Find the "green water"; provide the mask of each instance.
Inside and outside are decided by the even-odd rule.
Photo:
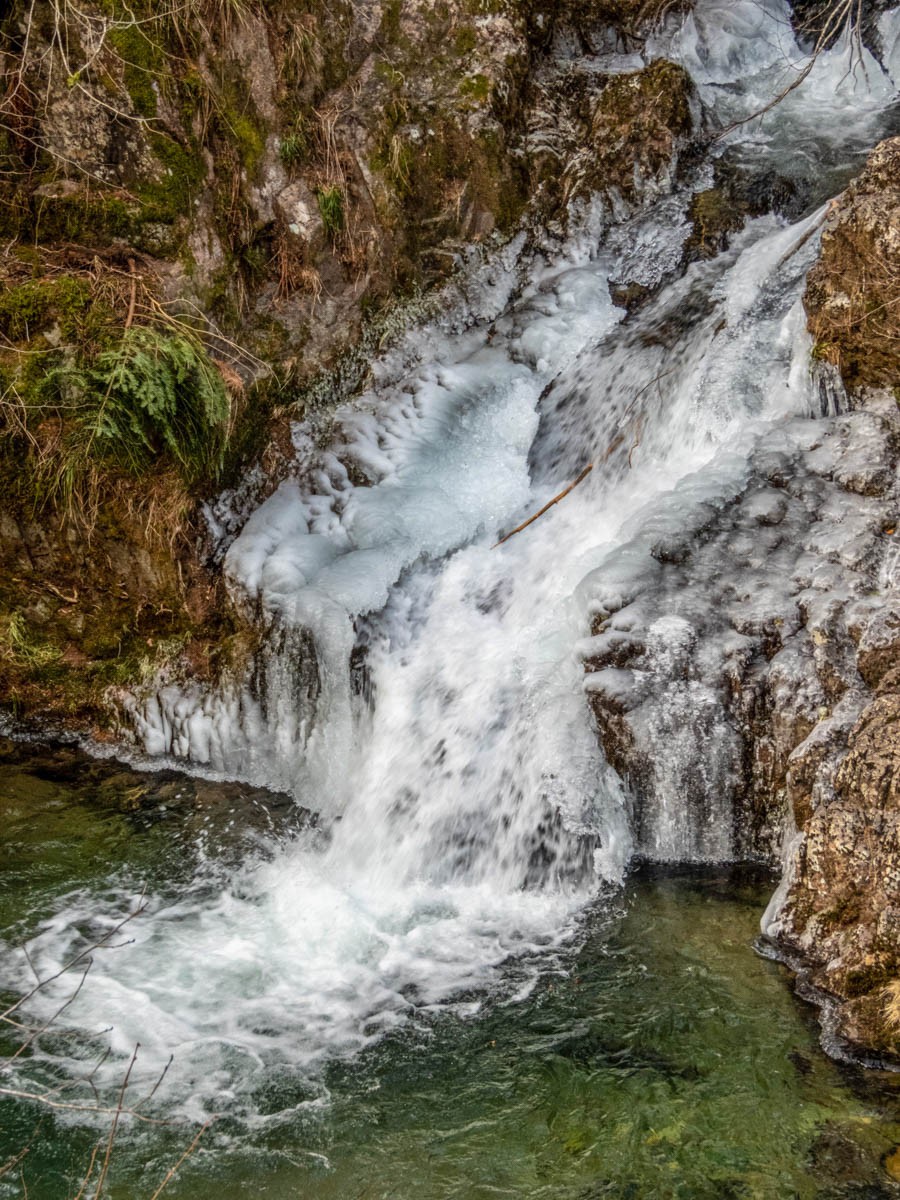
[[[426,1029],[393,1035],[351,1062],[333,1064],[314,1089],[286,1069],[270,1082],[260,1105],[283,1116],[249,1129],[224,1120],[210,1128],[163,1194],[166,1198],[232,1200],[244,1197],[425,1200],[502,1197],[629,1198],[874,1200],[900,1195],[888,1169],[900,1135],[900,1078],[840,1067],[820,1054],[813,1012],[793,997],[785,970],[758,957],[751,948],[773,879],[756,872],[738,869],[634,874],[623,892],[585,915],[580,948],[547,972],[527,999],[485,1004],[477,1017],[437,1016]],[[100,906],[107,879],[122,872],[160,888],[190,878],[200,855],[237,858],[263,834],[289,837],[298,816],[284,801],[242,788],[203,784],[174,775],[146,776],[58,751],[27,751],[7,745],[0,761],[0,816],[3,832],[0,934],[19,941],[71,888],[92,885]],[[0,1107],[0,1165],[29,1143],[27,1157],[0,1178],[0,1196],[60,1200],[77,1194],[98,1130],[58,1123],[52,1114],[6,1100]],[[104,1194],[115,1200],[148,1200],[196,1131],[183,1127],[120,1132]]]

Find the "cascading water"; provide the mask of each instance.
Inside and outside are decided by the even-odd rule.
[[[598,210],[564,248],[535,253],[514,242],[472,281],[470,312],[450,315],[406,340],[419,365],[338,415],[339,439],[253,513],[228,551],[226,569],[234,590],[271,630],[253,681],[214,697],[168,687],[144,703],[135,716],[147,750],[294,792],[304,805],[336,820],[221,880],[211,871],[175,900],[157,896],[131,930],[134,943],[99,960],[66,1017],[83,1030],[109,1029],[116,1062],[140,1040],[146,1073],[176,1053],[161,1094],[193,1117],[224,1111],[262,1124],[254,1089],[280,1070],[310,1080],[323,1056],[351,1052],[399,1023],[426,1019],[439,1005],[474,1012],[487,985],[521,990],[575,928],[576,915],[600,879],[617,883],[636,844],[629,798],[601,755],[584,694],[582,657],[591,616],[647,570],[646,539],[688,537],[698,510],[725,504],[746,479],[754,439],[784,417],[816,410],[800,296],[822,208],[791,225],[775,215],[751,220],[726,253],[691,267],[630,319],[610,300],[609,281],[657,282],[662,264],[675,265],[688,228],[671,196],[615,225]],[[756,171],[778,171],[812,191],[806,210],[826,201],[831,183],[879,134],[885,104],[896,95],[889,71],[898,23],[891,13],[881,19],[887,69],[870,58],[848,75],[849,45],[837,44],[778,110],[731,135],[740,159]],[[733,752],[702,689],[687,682],[658,699],[656,798],[638,822],[638,847],[664,859],[723,859],[732,853],[728,782]],[[801,61],[783,5],[708,1],[649,49],[687,64],[705,105],[725,124],[754,112],[784,85],[785,57]],[[35,968],[46,977],[96,932],[95,900],[84,895],[48,923],[30,948]],[[535,524],[496,548],[497,537],[548,501],[590,461],[593,473]],[[691,654],[689,630],[664,620],[651,631],[659,656]],[[822,130],[825,103],[842,116],[830,137]],[[125,912],[133,899],[126,889],[104,900]],[[51,986],[40,1003],[59,1003]]]

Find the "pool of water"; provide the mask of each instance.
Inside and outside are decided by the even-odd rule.
[[[259,1081],[253,1118],[222,1117],[209,1128],[163,1192],[165,1197],[445,1200],[452,1198],[725,1198],[859,1200],[900,1196],[900,1078],[838,1066],[819,1051],[814,1013],[794,997],[785,969],[754,954],[753,942],[773,878],[755,867],[633,872],[623,890],[599,897],[582,915],[570,945],[527,964],[510,960],[496,993],[458,997],[451,1011],[436,1007],[353,1055],[326,1061],[314,1077],[284,1061]],[[170,773],[147,775],[60,749],[0,746],[0,819],[4,833],[0,928],[8,953],[63,906],[73,891],[88,888],[101,915],[106,892],[125,881],[176,894],[189,892],[199,872],[227,874],[236,863],[298,835],[307,820],[288,800],[245,787],[211,784]],[[0,1177],[0,1196],[58,1200],[77,1195],[96,1143],[105,1157],[109,1123],[6,1098],[0,1105],[0,1168],[27,1146],[28,1154]],[[125,1119],[118,1130],[102,1195],[118,1200],[148,1200],[198,1131],[187,1123],[151,1125]],[[44,1038],[65,1036],[64,1014]],[[164,1121],[167,1113],[151,1104],[145,1111]],[[15,1030],[7,1030],[7,1051],[17,1045]]]

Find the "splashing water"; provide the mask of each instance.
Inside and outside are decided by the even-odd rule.
[[[333,819],[326,834],[305,835],[224,880],[203,872],[177,900],[156,896],[132,929],[134,943],[99,960],[66,1017],[87,1032],[107,1030],[117,1057],[139,1041],[148,1073],[175,1053],[162,1094],[192,1117],[219,1111],[261,1122],[254,1089],[277,1069],[312,1079],[325,1056],[353,1052],[400,1023],[420,1021],[440,1005],[477,1012],[485,988],[527,989],[542,960],[574,935],[578,911],[601,879],[617,883],[634,848],[629,798],[599,750],[584,693],[582,653],[591,617],[653,569],[647,539],[688,537],[698,508],[725,504],[746,479],[749,452],[759,433],[784,417],[817,410],[800,296],[821,208],[791,226],[772,216],[750,221],[725,254],[691,266],[630,319],[610,301],[609,279],[653,280],[662,262],[676,263],[688,226],[660,227],[672,215],[671,197],[610,229],[600,213],[551,256],[511,245],[473,280],[470,307],[410,336],[404,349],[420,365],[338,414],[339,438],[250,516],[225,559],[232,590],[270,631],[252,678],[222,695],[164,687],[135,712],[146,751],[296,793],[303,804]],[[724,859],[732,852],[727,781],[732,751],[714,721],[695,723],[705,699],[686,686],[660,706],[658,795],[642,819],[644,844],[659,858]],[[896,88],[874,59],[847,75],[847,45],[837,45],[783,108],[732,134],[745,160],[810,174],[811,155],[822,153],[834,170],[878,137],[880,115]],[[687,64],[706,104],[726,124],[759,108],[789,60],[800,62],[783,5],[709,1],[651,48]],[[80,895],[44,926],[31,948],[35,967],[47,976],[97,933],[96,899]],[[703,739],[703,821],[684,811],[682,762]],[[497,538],[547,502],[591,461],[593,473],[535,524],[494,549]],[[653,631],[659,655],[690,654],[688,632],[663,621]],[[828,143],[819,106],[835,94],[843,117]],[[128,888],[104,897],[111,911],[133,902]],[[52,1006],[63,993],[50,988],[40,1001]]]

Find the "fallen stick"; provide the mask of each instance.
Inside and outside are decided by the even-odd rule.
[[[592,471],[594,463],[589,463],[582,471],[575,480],[546,504],[538,511],[521,524],[502,537],[492,548],[496,548],[530,525],[573,490]]]

